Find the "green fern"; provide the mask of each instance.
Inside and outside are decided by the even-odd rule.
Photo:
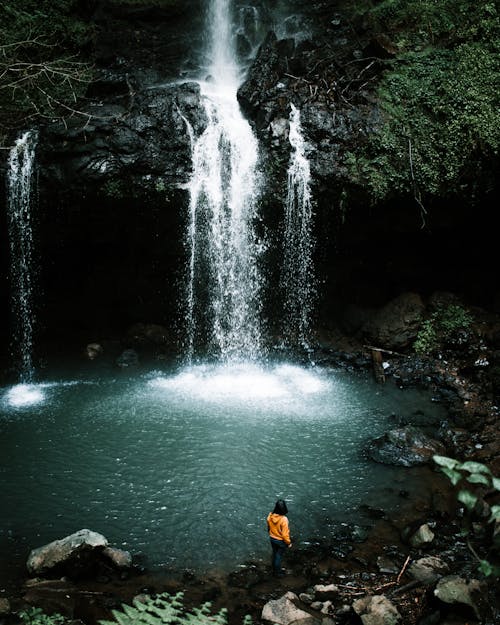
[[[225,607],[215,614],[210,613],[211,603],[206,603],[189,611],[183,606],[183,593],[179,592],[173,596],[168,593],[162,593],[153,597],[149,597],[144,600],[133,599],[133,606],[123,604],[121,610],[113,610],[112,613],[115,620],[100,620],[99,625],[147,625],[227,625],[227,611]],[[245,625],[251,625],[251,619],[245,618]]]

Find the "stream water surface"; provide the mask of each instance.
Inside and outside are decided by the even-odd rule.
[[[1,581],[15,568],[24,564],[30,549],[86,527],[104,534],[113,545],[142,554],[148,567],[182,569],[188,566],[200,571],[215,567],[229,569],[249,559],[268,558],[265,517],[278,497],[287,499],[295,544],[328,537],[332,524],[342,521],[361,523],[359,504],[390,508],[396,505],[400,489],[409,489],[408,470],[374,464],[364,458],[363,449],[367,442],[395,425],[394,414],[411,422],[418,412],[439,420],[441,409],[424,394],[375,384],[369,379],[335,370],[280,364],[263,368],[256,365],[196,366],[170,373],[155,371],[135,376],[121,375],[0,388],[0,503],[2,519],[0,530]]]

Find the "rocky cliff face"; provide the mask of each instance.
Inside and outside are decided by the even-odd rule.
[[[137,320],[175,325],[186,260],[184,246],[188,197],[185,186],[191,173],[191,130],[197,137],[207,124],[196,78],[204,75],[203,1],[190,0],[163,8],[143,3],[139,8],[117,2],[96,4],[93,16],[97,30],[95,44],[96,80],[89,88],[88,101],[67,124],[47,124],[42,130],[39,152],[40,194],[38,242],[40,254],[43,329],[48,339],[68,335],[83,341],[119,333]],[[400,198],[385,206],[370,207],[367,193],[350,179],[344,156],[362,143],[381,118],[372,88],[394,49],[381,37],[374,38],[362,23],[352,24],[348,2],[327,3],[316,1],[304,7],[298,2],[238,2],[236,43],[240,59],[248,63],[248,74],[238,93],[241,106],[259,135],[267,190],[263,197],[262,218],[271,242],[280,223],[290,148],[288,137],[290,104],[300,108],[312,171],[315,208],[316,265],[321,286],[320,326],[353,319],[352,308],[379,305],[404,290],[464,289],[473,297],[485,295],[477,272],[487,281],[492,278],[488,247],[491,238],[478,217],[471,225],[468,203],[430,207],[426,219],[412,198]],[[478,252],[471,233],[482,240],[483,257]],[[486,203],[475,215],[490,215]],[[7,304],[1,314],[6,326]],[[275,262],[271,248],[269,262]]]

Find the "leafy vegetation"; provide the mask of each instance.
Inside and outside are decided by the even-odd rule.
[[[41,608],[32,607],[28,609],[24,610],[19,613],[19,617],[24,625],[63,625],[65,618],[61,614],[57,613],[51,615],[45,614]]]
[[[385,0],[368,11],[372,28],[389,34],[398,51],[396,58],[390,62],[376,90],[382,119],[360,152],[346,154],[346,162],[355,181],[368,188],[374,201],[388,199],[392,194],[411,193],[421,206],[423,197],[467,193],[473,196],[478,185],[494,184],[495,168],[490,164],[498,161],[500,150],[500,99],[498,87],[500,76],[500,17],[496,3],[487,1],[459,0]]]
[[[468,485],[481,486],[500,493],[500,479],[492,475],[490,469],[482,463],[471,461],[467,461],[462,463],[455,459],[443,456],[435,455],[433,459],[440,469],[450,480],[454,486],[462,485],[457,495],[458,501],[463,504],[467,512],[468,525],[470,526],[470,517],[480,502],[484,505],[484,501],[477,492],[473,492]],[[500,567],[493,565],[490,561],[480,557],[469,542],[469,547],[478,561],[479,570],[486,576],[500,576]],[[500,522],[500,505],[489,506],[485,522],[489,524]],[[469,533],[469,526],[464,532]]]
[[[460,343],[463,337],[470,329],[473,321],[472,317],[465,308],[457,304],[453,304],[446,306],[439,306],[430,318],[424,321],[413,346],[418,355],[431,355],[451,343]]]
[[[23,125],[40,118],[66,117],[77,113],[75,106],[79,98],[85,91],[91,76],[91,70],[83,51],[88,45],[92,35],[91,26],[78,16],[76,0],[6,0],[0,6],[0,132]]]
[[[211,603],[205,603],[201,607],[188,610],[183,605],[183,593],[179,592],[173,596],[167,593],[163,593],[156,596],[133,600],[133,606],[122,604],[122,610],[112,610],[114,621],[101,620],[99,625],[146,625],[227,625],[227,610],[223,609],[212,615],[210,611]],[[246,625],[252,625],[248,617],[245,621]]]

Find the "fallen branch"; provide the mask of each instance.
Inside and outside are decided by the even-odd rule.
[[[409,357],[408,355],[378,347],[367,345],[363,345],[363,347],[372,351],[375,351],[389,354],[408,358]]]

